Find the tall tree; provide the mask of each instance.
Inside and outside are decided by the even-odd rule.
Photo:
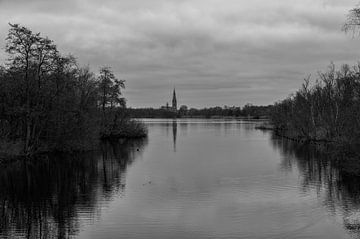
[[[10,56],[9,60],[9,64],[12,69],[14,69],[22,75],[23,75],[23,82],[25,90],[25,107],[24,118],[25,124],[24,147],[24,151],[26,154],[29,150],[31,137],[31,126],[32,122],[31,115],[31,98],[31,83],[30,73],[34,60],[35,53],[38,39],[39,39],[40,33],[35,34],[30,30],[24,27],[17,24],[9,24],[11,28],[6,39],[6,46],[5,50]]]
[[[117,105],[124,106],[125,106],[125,102],[124,98],[121,97],[121,89],[125,87],[124,82],[126,81],[117,79],[113,73],[110,67],[105,66],[100,69],[100,76],[98,77],[99,85],[100,100],[101,108],[104,115],[105,111],[105,110],[108,105],[112,107]]]

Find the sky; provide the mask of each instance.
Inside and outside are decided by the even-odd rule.
[[[360,54],[360,39],[340,31],[348,12],[352,8],[358,6],[358,0],[189,0],[13,0],[0,0],[0,59],[3,63],[7,56],[4,51],[5,39],[9,28],[8,23],[19,23],[53,40],[63,54],[72,53],[81,65],[88,65],[96,73],[102,65],[110,66],[118,78],[126,80],[126,88],[123,92],[129,107],[157,107],[171,102],[172,90],[176,87],[179,105],[185,105],[189,107],[230,106],[242,106],[248,103],[263,105],[271,104],[288,96],[300,87],[304,79],[311,75],[314,81],[319,71],[325,71],[332,61],[339,66],[344,63],[357,64]]]

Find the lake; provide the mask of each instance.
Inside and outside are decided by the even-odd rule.
[[[169,120],[154,119],[145,121],[149,130],[148,139],[105,143],[97,151],[70,155],[45,155],[30,161],[20,161],[2,167],[0,174],[0,238],[7,238],[140,238],[337,238],[356,238],[360,236],[360,168],[356,160],[349,159],[350,164],[331,160],[333,154],[324,154],[319,147],[302,145],[274,136],[271,132],[255,130],[258,121],[196,119]]]

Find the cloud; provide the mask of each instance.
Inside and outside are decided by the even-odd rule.
[[[62,52],[72,52],[82,64],[89,64],[95,71],[102,65],[110,65],[119,77],[127,80],[125,93],[130,106],[158,106],[169,100],[172,87],[177,86],[180,103],[191,106],[230,105],[242,105],[248,102],[259,104],[268,104],[285,97],[300,85],[303,78],[309,74],[325,68],[332,61],[339,64],[357,62],[358,56],[359,40],[346,36],[341,30],[347,11],[356,5],[357,1],[349,0],[340,1],[330,0],[251,0],[154,0],[150,1],[130,0],[104,0],[100,2],[95,0],[53,1],[0,0],[0,38],[4,39],[8,29],[7,22],[20,23],[55,40]],[[4,53],[0,53],[0,59],[6,59]]]

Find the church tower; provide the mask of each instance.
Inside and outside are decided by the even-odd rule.
[[[172,105],[172,109],[176,111],[177,109],[177,102],[175,89],[174,87],[173,94]]]

